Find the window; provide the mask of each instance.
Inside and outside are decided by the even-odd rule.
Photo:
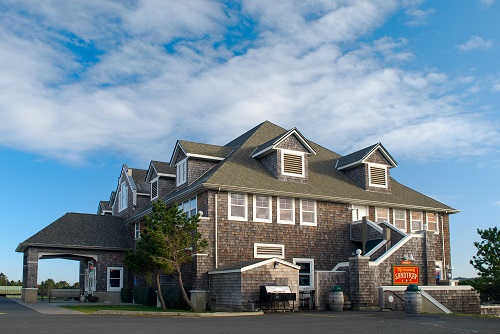
[[[305,173],[304,172],[304,154],[300,152],[281,150],[282,171],[282,175],[287,175],[291,176],[304,177]]]
[[[411,223],[410,221],[411,227],[411,231],[413,232],[417,231],[422,230],[422,212],[418,211],[411,211]]]
[[[439,233],[438,222],[438,214],[436,213],[427,213],[427,230],[432,231],[436,232],[434,233]]]
[[[108,267],[107,270],[107,291],[120,291],[123,286],[123,268],[121,267]]]
[[[375,221],[378,222],[389,222],[389,208],[383,208],[377,207],[375,211]]]
[[[151,181],[151,200],[158,198],[158,178],[155,178],[155,179]]]
[[[299,275],[299,289],[308,288],[314,288],[314,259],[297,258],[293,259],[293,263],[300,266]]]
[[[134,225],[134,235],[135,239],[141,238],[140,237],[140,222],[136,222]]]
[[[387,166],[383,165],[375,164],[369,164],[369,186],[387,188],[388,184],[387,183]]]
[[[229,193],[229,215],[228,219],[233,220],[247,221],[247,195],[245,194],[233,193]]]
[[[272,257],[284,258],[285,254],[284,253],[284,245],[278,244],[271,244],[255,243],[254,246],[254,258],[274,258]]]
[[[278,198],[278,223],[285,224],[295,224],[294,215],[295,208],[294,203],[294,199],[290,198]]]
[[[181,185],[187,182],[187,158],[177,163],[177,173],[176,182],[177,186]]]
[[[301,200],[300,203],[301,204],[300,209],[300,218],[301,216],[300,223],[302,225],[306,225],[315,226],[317,225],[316,216],[316,201],[308,200]]]
[[[368,211],[366,206],[355,205],[351,205],[352,211],[352,221],[358,221],[362,220],[362,217],[368,216]]]
[[[119,202],[119,211],[121,211],[127,208],[128,206],[128,188],[125,182],[123,182],[120,187]]]
[[[191,217],[196,215],[197,213],[197,199],[198,198],[194,197],[189,200],[182,202],[184,203],[179,204],[179,210],[187,214],[188,217]]]
[[[394,209],[394,214],[393,212],[394,217],[393,222],[395,227],[401,230],[405,231],[407,230],[406,223],[406,210],[404,210]]]
[[[272,220],[271,197],[267,196],[255,195],[253,197],[254,201],[253,206],[253,220],[256,222],[271,222]]]

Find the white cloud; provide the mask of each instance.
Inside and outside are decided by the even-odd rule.
[[[328,1],[312,4],[300,1],[282,3],[259,1],[243,2],[241,11],[224,8],[217,2],[151,2],[128,4],[95,1],[69,2],[44,2],[39,5],[11,3],[13,10],[0,13],[0,30],[0,90],[0,144],[65,160],[81,160],[97,149],[143,162],[151,159],[168,160],[176,139],[198,140],[218,144],[223,144],[266,119],[288,128],[296,126],[311,139],[342,153],[381,141],[393,153],[423,157],[432,154],[447,156],[480,154],[499,143],[497,129],[479,116],[470,116],[453,90],[470,82],[454,83],[444,74],[434,70],[406,70],[398,65],[413,61],[414,55],[406,49],[408,41],[403,39],[382,38],[372,42],[357,43],[357,39],[379,27],[389,15],[398,9],[398,1]],[[227,40],[247,33],[249,29],[254,36],[240,43]],[[88,52],[95,54],[91,62],[82,64],[79,57]],[[30,15],[20,15],[17,6],[21,6]],[[343,43],[350,43],[349,51],[343,50]]]
[[[493,47],[493,41],[491,40],[486,40],[482,38],[479,36],[472,36],[468,41],[462,44],[456,46],[459,50],[464,52],[479,49],[489,49]]]
[[[481,4],[482,4],[487,7],[491,6],[492,5],[497,1],[495,0],[480,0]]]

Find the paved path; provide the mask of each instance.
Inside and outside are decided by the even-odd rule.
[[[35,311],[42,314],[58,314],[60,315],[65,314],[76,315],[80,315],[84,314],[84,313],[64,308],[58,306],[63,305],[77,305],[78,303],[69,302],[65,303],[50,303],[46,302],[28,303],[23,302],[21,299],[15,298],[9,299],[15,302],[22,306],[26,307]]]

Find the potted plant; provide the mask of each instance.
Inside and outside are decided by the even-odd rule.
[[[97,302],[99,297],[98,296],[94,296],[93,294],[93,290],[91,289],[90,288],[87,294],[87,297],[86,298],[88,302]]]

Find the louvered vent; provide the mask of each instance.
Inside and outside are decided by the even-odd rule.
[[[158,197],[158,182],[157,180],[151,183],[151,199],[154,199]]]
[[[284,173],[290,174],[303,175],[303,156],[301,155],[290,154],[284,153],[283,156],[283,169]]]
[[[370,179],[371,185],[383,186],[387,186],[386,173],[386,172],[385,168],[373,167],[372,165],[370,168]]]
[[[284,258],[284,245],[270,244],[254,244],[254,257],[257,258],[271,258],[273,257]]]

